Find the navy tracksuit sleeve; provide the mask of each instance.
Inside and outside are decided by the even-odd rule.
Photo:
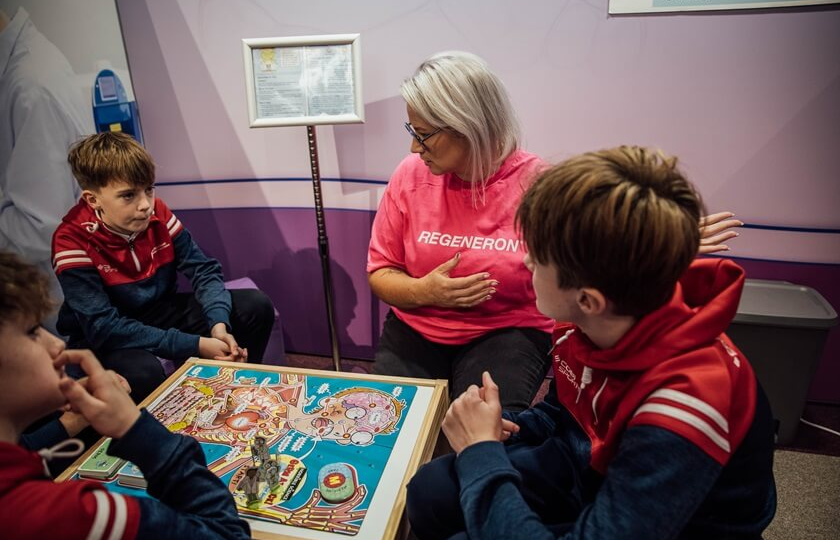
[[[564,429],[579,429],[576,422],[569,412],[559,403],[556,396],[555,381],[552,379],[545,398],[534,406],[523,411],[519,412],[503,411],[502,417],[517,424],[520,428],[519,432],[513,435],[508,439],[507,443],[524,442],[530,444],[537,444],[551,437],[560,430],[561,434]]]
[[[677,537],[706,497],[722,470],[721,466],[701,450],[685,439],[664,429],[651,426],[639,426],[627,430],[616,457],[611,464],[593,503],[585,507],[571,529],[559,537],[565,540],[589,538],[666,539]],[[510,463],[502,443],[484,442],[466,448],[456,459],[456,469],[461,489],[460,498],[469,537],[487,539],[520,539],[535,540],[557,538],[556,534],[547,528],[525,502],[518,487],[519,475]]]
[[[154,538],[158,540],[191,538],[214,539],[250,539],[249,525],[238,516],[232,496],[222,482],[207,468],[203,452],[195,440],[188,437],[171,433],[144,410],[140,418],[123,438],[113,441],[108,453],[134,462],[141,470],[148,483],[147,492],[157,499],[137,498],[140,508],[140,522],[137,538]]]
[[[216,260],[207,256],[192,239],[189,231],[184,228],[173,240],[177,269],[189,278],[196,298],[202,307],[206,319],[210,328],[222,321],[230,332],[230,315],[232,306],[230,293],[225,289],[221,264]]]
[[[197,354],[198,350],[199,336],[182,332],[174,328],[162,329],[144,324],[137,320],[120,315],[116,307],[112,304],[98,271],[93,268],[76,268],[61,272],[58,277],[65,296],[65,304],[75,316],[91,348],[95,350],[138,349],[148,350],[153,354],[169,358],[185,358]]]
[[[56,418],[48,422],[37,429],[28,433],[22,434],[19,440],[20,445],[32,451],[36,451],[56,445],[69,438],[69,435],[61,422]]]

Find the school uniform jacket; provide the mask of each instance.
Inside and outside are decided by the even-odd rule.
[[[639,320],[611,349],[599,349],[574,325],[560,324],[555,328],[553,352],[554,386],[542,404],[516,415],[506,415],[522,427],[514,441],[538,446],[551,439],[557,444],[556,459],[568,459],[580,481],[580,492],[573,495],[581,510],[562,538],[758,538],[775,513],[775,490],[772,474],[773,428],[769,408],[749,363],[724,333],[736,311],[744,279],[743,269],[729,260],[707,259],[695,261],[680,281],[670,302]],[[528,507],[516,486],[520,479],[500,443],[480,443],[464,450],[456,461],[468,533],[480,538],[555,538]],[[534,471],[547,464],[533,463]]]
[[[112,441],[108,453],[134,462],[140,468],[148,482],[148,493],[155,498],[135,498],[106,490],[103,484],[95,481],[79,480],[56,483],[46,475],[44,463],[39,455],[9,443],[0,443],[0,522],[2,526],[2,538],[10,540],[105,540],[206,538],[211,539],[250,539],[249,525],[238,517],[231,494],[220,480],[207,469],[203,452],[196,441],[188,437],[171,433],[144,410],[136,423],[121,439]]]
[[[231,306],[230,294],[224,287],[221,266],[216,260],[206,256],[191,238],[190,234],[160,198],[156,198],[154,211],[147,229],[131,237],[118,234],[108,229],[88,204],[82,199],[67,214],[53,236],[53,266],[66,298],[59,313],[57,328],[61,334],[68,336],[70,347],[89,347],[98,352],[135,348],[147,350],[156,355],[173,359],[185,358],[198,354],[199,336],[182,332],[173,328],[160,328],[142,323],[137,319],[155,305],[174,295],[177,289],[177,272],[182,272],[190,279],[197,299],[211,328],[220,321],[229,326]]]

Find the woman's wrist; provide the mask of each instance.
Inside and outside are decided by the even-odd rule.
[[[424,304],[422,300],[424,285],[422,278],[412,278],[409,282],[407,290],[408,290],[408,300],[411,308],[421,307]]]

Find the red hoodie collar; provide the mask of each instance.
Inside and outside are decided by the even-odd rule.
[[[563,336],[571,328],[577,329],[566,339],[567,354],[587,366],[610,371],[638,371],[647,369],[665,359],[685,351],[695,349],[714,340],[728,327],[736,312],[744,281],[744,272],[742,268],[727,258],[696,259],[681,278],[670,301],[662,307],[640,319],[614,346],[608,349],[598,349],[576,326],[566,323],[557,324],[554,331],[555,340]]]
[[[125,246],[126,240],[125,236],[110,230],[85,200],[82,197],[78,202],[64,217],[62,221],[76,227],[81,227],[89,233],[94,234],[98,232],[102,233],[101,237],[106,245],[117,247]],[[155,211],[153,211],[150,220],[150,224],[155,221],[160,221],[157,217],[157,198],[155,204]]]
[[[0,495],[14,488],[25,480],[36,478],[45,478],[44,464],[39,455],[12,443],[0,442],[0,461],[3,465],[0,469]]]

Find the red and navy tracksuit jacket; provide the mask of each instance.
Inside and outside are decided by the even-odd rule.
[[[238,517],[232,496],[223,483],[207,468],[203,452],[195,439],[171,433],[144,410],[136,423],[121,439],[112,441],[108,453],[134,462],[141,470],[148,483],[148,493],[156,498],[128,496],[106,490],[103,484],[93,481],[79,480],[56,483],[46,475],[44,463],[39,455],[14,444],[0,442],[0,523],[2,527],[2,538],[9,540],[108,540],[205,538],[210,539],[250,539],[249,525]]]
[[[53,266],[65,296],[57,322],[58,331],[69,338],[70,347],[88,347],[98,352],[133,348],[147,350],[156,355],[176,359],[197,355],[199,336],[185,333],[173,328],[162,329],[138,322],[138,316],[174,294],[177,289],[177,272],[183,273],[191,280],[196,298],[202,306],[210,327],[220,322],[230,325],[231,296],[224,286],[220,263],[204,254],[178,219],[158,197],[150,223],[146,230],[129,238],[109,230],[85,201],[81,199],[66,215],[52,237]]]
[[[655,426],[677,434],[690,441],[723,467],[745,436],[753,421],[758,384],[751,366],[723,332],[735,314],[743,281],[743,271],[735,265],[722,261],[702,261],[688,271],[680,287],[667,305],[644,317],[610,349],[597,349],[574,325],[560,324],[554,330],[553,366],[558,401],[574,416],[592,443],[590,466],[603,474],[618,451],[623,432],[635,426]],[[694,301],[708,300],[695,290],[700,287],[716,292],[711,304],[697,306]],[[703,274],[699,267],[715,270],[713,274]],[[702,298],[687,298],[691,294]]]
[[[575,325],[558,324],[552,353],[555,381],[544,402],[520,414],[504,414],[522,428],[505,446],[490,441],[465,448],[455,462],[467,532],[473,537],[488,538],[759,538],[775,513],[775,487],[772,474],[773,424],[768,404],[749,363],[724,333],[736,313],[745,274],[739,266],[725,259],[695,260],[678,284],[670,302],[639,320],[611,349],[598,349]]]

